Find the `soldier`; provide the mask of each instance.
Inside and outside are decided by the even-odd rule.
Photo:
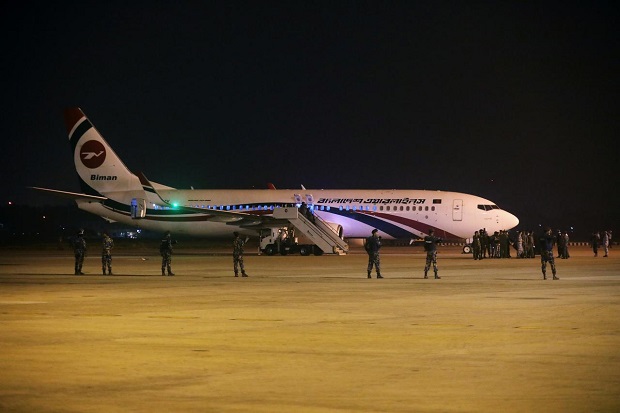
[[[244,240],[241,239],[238,232],[234,232],[233,249],[233,258],[234,276],[238,278],[238,268],[241,268],[242,277],[248,277],[245,271],[244,266],[243,256],[244,248],[243,250],[244,244],[248,241],[248,237]]]
[[[482,252],[483,254],[483,258],[489,257],[490,259],[490,249],[489,236],[486,230],[486,228],[484,228],[480,230],[481,242]]]
[[[527,235],[528,245],[527,254],[527,258],[535,258],[535,252],[534,243],[535,245],[534,237],[534,233],[533,231],[529,231]]]
[[[430,228],[428,236],[424,237],[424,248],[426,252],[426,264],[424,270],[424,278],[427,279],[428,278],[427,273],[430,267],[432,263],[436,280],[442,278],[438,276],[438,271],[436,259],[437,249],[437,244],[443,241],[439,238],[434,236],[434,230]]]
[[[375,267],[378,279],[382,278],[380,271],[380,259],[379,250],[381,247],[381,237],[377,235],[379,230],[373,228],[371,236],[367,237],[365,247],[369,257],[367,269],[367,278],[372,278],[371,274],[373,266]]]
[[[111,251],[114,246],[114,243],[111,237],[106,233],[108,232],[103,232],[102,249],[102,271],[103,275],[106,275],[106,267],[107,269],[108,275],[112,275],[112,258]]]
[[[562,259],[566,259],[570,258],[569,251],[568,252],[569,240],[569,236],[567,231],[564,231],[564,234],[562,235],[563,245],[562,243],[563,248],[561,252],[561,257]]]
[[[608,257],[610,242],[610,231],[607,231],[607,230],[603,232],[603,241],[602,239],[605,254],[604,257]]]
[[[599,232],[593,232],[591,236],[591,245],[593,250],[594,256],[595,257],[599,256],[598,255],[598,247],[600,240],[600,236]]]
[[[74,275],[84,275],[82,268],[87,249],[85,241],[83,237],[84,233],[84,229],[80,229],[77,234],[73,241],[74,252],[75,260],[75,270]]]
[[[546,278],[546,265],[548,261],[551,266],[554,281],[559,279],[556,275],[556,269],[554,259],[553,247],[555,239],[550,228],[547,228],[544,235],[540,238],[541,262],[541,267],[544,281]]]
[[[493,235],[489,237],[490,253],[489,257],[494,258],[498,258],[500,257],[499,252],[499,243],[500,241],[499,236],[499,232],[495,231]]]
[[[473,256],[474,260],[481,260],[482,258],[482,251],[481,246],[480,235],[479,231],[475,231],[473,238],[472,244]]]
[[[499,235],[499,257],[502,258],[508,258],[509,256],[509,237],[508,232],[504,230],[500,230]]]
[[[162,267],[161,265],[162,276],[166,276],[166,268],[169,276],[175,276],[171,269],[171,259],[173,251],[172,246],[177,243],[171,239],[171,235],[170,231],[166,231],[166,232],[160,243],[160,253],[162,257]]]
[[[517,252],[517,258],[523,258],[524,253],[523,240],[522,232],[521,231],[517,231],[515,240]]]
[[[563,235],[561,230],[558,230],[557,232],[556,239],[556,243],[558,251],[558,256],[555,258],[562,258],[562,254],[564,247],[564,240]]]

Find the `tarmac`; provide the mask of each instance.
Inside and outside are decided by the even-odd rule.
[[[13,412],[405,412],[620,412],[620,248],[611,250],[609,258],[596,257],[585,247],[572,247],[570,260],[556,260],[560,280],[541,280],[540,259],[487,259],[476,262],[457,247],[441,247],[438,258],[441,280],[423,279],[424,254],[420,247],[392,247],[381,250],[383,280],[366,278],[367,257],[359,247],[346,256],[260,256],[246,253],[245,264],[250,278],[233,278],[231,254],[227,251],[185,251],[180,246],[173,257],[174,277],[161,277],[159,257],[151,252],[127,255],[115,250],[112,276],[101,276],[98,254],[87,257],[84,276],[73,276],[73,259],[69,251],[27,252],[0,250],[0,412]]]

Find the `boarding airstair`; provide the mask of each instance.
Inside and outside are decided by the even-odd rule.
[[[329,224],[316,215],[310,215],[310,219],[302,214],[297,207],[282,207],[274,209],[273,214],[274,218],[287,220],[301,233],[325,253],[331,253],[341,255],[348,253],[349,246]]]

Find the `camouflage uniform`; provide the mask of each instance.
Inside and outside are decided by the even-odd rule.
[[[371,278],[371,274],[373,265],[375,269],[377,274],[377,278],[383,278],[381,275],[379,250],[381,247],[381,238],[377,235],[377,231],[378,230],[374,229],[371,236],[366,239],[365,248],[369,256],[368,264],[367,269],[367,278]]]
[[[102,271],[103,275],[106,275],[106,268],[109,275],[112,275],[112,258],[111,251],[114,246],[114,243],[111,237],[106,233],[103,233],[102,248]]]
[[[239,233],[233,232],[235,237],[233,241],[233,262],[234,276],[238,278],[238,269],[240,268],[243,278],[248,276],[245,271],[243,257],[245,240],[243,240],[239,237]]]
[[[169,276],[175,276],[171,269],[171,259],[173,250],[172,245],[176,243],[175,241],[172,241],[170,232],[168,230],[164,237],[161,241],[160,246],[160,253],[162,257],[162,264],[161,268],[162,272],[162,276],[166,276],[166,269]]]
[[[519,231],[517,231],[515,242],[516,244],[517,254],[517,258],[524,258],[524,244],[523,235],[524,234]]]
[[[533,231],[529,231],[527,235],[526,236],[527,243],[526,254],[527,258],[535,258],[534,239],[534,235]]]
[[[473,237],[472,245],[473,255],[474,260],[481,260],[482,258],[482,249],[481,244],[480,235],[478,231],[475,231],[475,233]]]
[[[565,233],[562,235],[563,243],[563,248],[560,255],[561,255],[562,260],[563,259],[571,258],[570,257],[568,249],[569,243],[569,236],[567,232],[563,232]]]
[[[73,242],[75,261],[75,270],[74,275],[83,275],[82,268],[87,249],[85,241],[83,237],[83,231],[79,231],[77,235]]]
[[[605,254],[604,257],[608,257],[609,252],[610,238],[609,231],[604,231],[603,234],[603,245]]]
[[[591,237],[591,244],[595,258],[596,257],[598,256],[598,248],[600,241],[600,236],[598,232],[594,232]]]
[[[543,277],[546,281],[546,265],[549,261],[552,271],[554,281],[555,280],[559,279],[556,275],[556,269],[554,259],[553,246],[555,241],[554,237],[551,233],[551,229],[548,229],[543,237],[540,238],[541,262],[541,266]]]
[[[426,264],[424,270],[424,279],[428,278],[427,273],[430,268],[431,264],[432,264],[436,280],[442,278],[438,276],[438,271],[436,255],[437,255],[437,244],[443,241],[439,238],[434,236],[434,231],[430,230],[428,236],[424,237],[424,248],[426,252]]]

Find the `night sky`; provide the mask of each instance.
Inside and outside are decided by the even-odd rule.
[[[62,115],[65,107],[79,105],[131,170],[142,171],[153,181],[181,188],[265,188],[269,181],[279,188],[337,188],[436,189],[471,193],[489,199],[521,218],[520,228],[536,229],[541,225],[587,233],[596,229],[619,230],[619,159],[620,37],[618,8],[614,2],[429,1],[421,2],[245,2],[221,1],[47,2],[7,1],[3,6],[3,98],[1,169],[3,180],[0,201],[32,206],[67,202],[25,188],[33,186],[79,191]]]

